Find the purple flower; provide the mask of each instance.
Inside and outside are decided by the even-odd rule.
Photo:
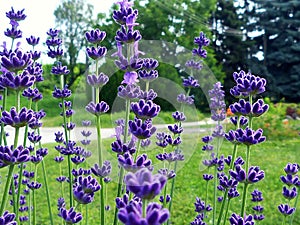
[[[239,192],[237,191],[236,187],[233,187],[229,189],[228,194],[228,198],[230,199],[235,198],[240,196]]]
[[[158,114],[160,110],[160,106],[154,103],[150,100],[146,101],[142,99],[140,99],[139,102],[133,103],[131,103],[131,110],[133,111],[137,118],[144,120],[152,118],[158,115]]]
[[[127,86],[120,85],[118,88],[118,96],[124,99],[134,99],[139,97],[141,92],[140,87],[133,84],[129,85],[125,85]]]
[[[51,73],[55,75],[66,75],[70,73],[70,72],[67,68],[67,66],[62,66],[61,62],[59,62],[58,61],[57,66],[53,66],[51,70]]]
[[[247,124],[248,123],[248,119],[246,117],[242,116],[241,116],[239,121],[238,120],[239,117],[235,116],[234,117],[230,117],[230,121],[231,121],[233,125],[237,126],[238,123],[238,121],[240,126],[243,126]]]
[[[123,154],[125,155],[119,155],[118,157],[118,161],[121,166],[126,170],[128,171],[135,172],[142,168],[146,168],[145,167],[149,169],[151,166],[151,160],[149,159],[148,158],[146,154],[139,155],[136,159],[135,163],[133,157],[129,152],[127,152]]]
[[[40,40],[40,39],[38,36],[37,38],[31,35],[29,38],[26,38],[27,43],[32,46],[34,46],[38,44]]]
[[[10,53],[9,57],[3,56],[1,58],[1,66],[8,70],[12,72],[17,72],[24,69],[33,63],[31,54],[29,53],[23,53],[20,49],[16,49],[15,51]]]
[[[232,113],[233,113],[236,115],[240,115],[254,117],[258,117],[260,116],[268,110],[269,106],[266,104],[263,103],[265,102],[261,99],[260,99],[252,105],[251,105],[249,101],[245,101],[244,99],[240,99],[239,102],[237,102],[229,106]]]
[[[125,225],[143,225],[141,224],[150,225],[160,225],[167,221],[169,217],[169,212],[167,209],[163,209],[161,205],[157,203],[150,203],[147,205],[145,218],[143,218],[142,213],[142,207],[141,203],[138,203],[133,201],[128,205],[120,209],[118,213],[118,217],[121,222]]]
[[[183,78],[183,86],[189,88],[196,88],[200,87],[199,82],[198,84],[198,80],[191,76],[187,77],[189,78]]]
[[[3,111],[2,114],[1,122],[5,123],[3,124],[5,125],[9,125],[13,127],[22,127],[33,122],[34,122],[34,114],[32,110],[28,110],[26,109],[28,108],[24,107],[18,112],[17,112],[15,107],[12,107],[9,112],[7,111]]]
[[[185,65],[186,67],[196,70],[201,70],[203,66],[202,63],[202,61],[200,61],[188,60]]]
[[[175,150],[174,152],[166,153],[161,153],[157,155],[156,156],[157,159],[161,161],[164,161],[165,160],[169,162],[179,161],[183,161],[184,159],[184,155],[180,153],[182,152],[179,150]]]
[[[239,182],[244,183],[242,182],[246,182],[250,184],[253,183],[255,183],[263,179],[265,175],[264,171],[259,168],[258,166],[251,166],[249,169],[247,177],[245,172],[240,165],[236,165],[235,167],[235,171],[231,170],[230,171],[230,175]]]
[[[89,120],[83,120],[82,122],[82,126],[90,126],[91,125],[91,121]]]
[[[223,87],[220,82],[217,82],[213,87],[210,91],[209,89],[210,104],[209,104],[211,112],[211,116],[212,120],[217,121],[222,121],[225,119],[226,115],[226,106],[224,98],[224,90],[222,90],[222,86]]]
[[[247,145],[251,145],[258,144],[265,141],[266,139],[266,137],[261,135],[263,134],[263,130],[259,128],[259,129],[255,131],[248,127],[245,130],[241,129],[236,130],[235,135],[237,141],[243,144]]]
[[[259,202],[263,200],[262,194],[263,193],[256,189],[251,193],[252,197],[251,201],[254,202]]]
[[[124,80],[121,83],[121,84],[134,85],[139,82],[138,79],[138,74],[134,71],[127,71],[129,72],[125,72],[124,76]]]
[[[91,172],[96,176],[99,177],[104,178],[110,175],[112,169],[110,161],[104,161],[102,167],[98,167],[100,166],[97,164],[93,165],[95,166],[91,168]]]
[[[14,21],[12,21],[11,21],[12,27],[11,29],[7,28],[8,29],[4,32],[5,36],[6,36],[13,39],[17,39],[22,37],[22,31],[17,29],[18,23]],[[13,25],[12,23],[13,22]]]
[[[182,122],[186,120],[186,118],[183,112],[175,111],[177,112],[172,113],[172,117],[176,120],[174,121],[181,122]]]
[[[209,205],[205,205],[205,202],[204,201],[200,201],[202,200],[198,197],[196,197],[196,202],[194,204],[195,208],[195,212],[199,213],[208,212],[212,210],[212,207]]]
[[[179,94],[177,97],[177,101],[182,104],[192,105],[194,102],[194,96],[187,96],[183,94]]]
[[[1,214],[0,220],[0,224],[3,225],[17,225],[17,222],[15,220],[15,215],[14,213],[10,213],[7,211],[6,210],[3,214],[2,216]]]
[[[291,207],[287,204],[280,204],[278,207],[279,212],[285,216],[288,216],[294,213],[296,209],[292,207]]]
[[[98,45],[103,41],[106,36],[106,32],[102,31],[98,30],[100,29],[97,29],[93,30],[89,31],[91,32],[86,32],[85,35],[87,41],[93,44]]]
[[[239,73],[235,72],[233,73],[233,77],[236,83],[236,86],[232,87],[230,91],[231,95],[238,98],[241,97],[246,97],[250,95],[254,95],[259,94],[265,92],[266,79],[262,78],[253,75],[249,72],[246,74],[242,69]]]
[[[282,192],[282,193],[285,198],[291,200],[289,199],[293,199],[297,196],[298,192],[297,194],[297,188],[295,187],[290,188],[292,189],[288,189],[288,188],[284,186]]]
[[[282,176],[280,177],[281,181],[289,186],[294,185],[298,185],[299,183],[299,179],[298,175],[292,176],[294,175],[288,174],[286,176]]]
[[[72,208],[71,206],[70,210],[68,210],[62,207],[62,208],[59,209],[59,216],[68,224],[74,224],[80,222],[82,220],[82,216],[81,214],[76,212],[73,206]]]
[[[141,90],[140,93],[141,94],[137,97],[140,99],[149,100],[153,101],[157,96],[157,93],[152,89],[151,88],[148,92],[144,91]]]
[[[288,174],[294,175],[298,172],[300,167],[299,168],[299,164],[295,163],[288,163],[284,169],[285,173]]]
[[[157,128],[153,127],[151,119],[148,119],[144,121],[140,119],[136,118],[133,120],[135,121],[131,120],[130,119],[129,124],[130,132],[139,139],[146,139],[152,136],[156,130],[156,129]]]
[[[168,125],[168,130],[174,134],[181,134],[183,132],[183,128],[182,127],[177,125],[178,124],[173,124],[175,125]]]
[[[157,77],[158,79],[158,71],[156,70],[152,70],[146,71],[148,70],[139,70],[138,72],[139,78],[140,78],[146,82],[151,82],[155,80]]]
[[[59,30],[50,28],[48,32],[47,31],[47,35],[48,35],[52,38],[53,38],[57,37],[60,31]]]
[[[126,24],[127,17],[132,14],[138,14],[138,12],[137,10],[133,10],[130,6],[132,5],[132,2],[130,2],[127,0],[123,0],[116,3],[120,5],[120,9],[118,10],[114,10],[113,13],[113,19],[118,23],[122,25],[122,24]]]
[[[67,98],[71,96],[71,90],[67,88],[69,87],[66,84],[65,87],[62,89],[60,89],[55,86],[54,89],[53,93],[52,94],[53,97],[56,98],[60,99],[61,98]]]
[[[157,60],[152,58],[144,58],[143,61],[143,68],[146,70],[153,70],[157,68],[159,64]]]
[[[112,151],[113,151],[117,153],[122,154],[128,152],[131,154],[135,153],[136,150],[134,144],[135,146],[135,142],[132,141],[127,144],[123,144],[123,142],[119,139],[111,143]]]
[[[1,86],[9,88],[14,90],[21,91],[25,89],[26,88],[30,87],[34,84],[35,80],[35,76],[31,75],[26,71],[23,71],[21,74],[15,75],[14,74],[10,72],[4,73],[0,79],[1,85]]]
[[[101,189],[101,187],[98,183],[96,179],[91,177],[92,176],[84,177],[81,176],[77,177],[77,180],[73,187],[73,194],[76,201],[81,204],[86,204],[91,203],[94,199],[94,193]]]
[[[86,111],[91,112],[89,113],[96,115],[94,116],[98,116],[102,114],[107,112],[109,110],[109,106],[106,102],[102,101],[100,103],[96,103],[96,104],[93,102],[91,102],[85,107]]]
[[[152,175],[152,174],[147,168],[143,168],[134,173],[130,172],[126,175],[124,179],[127,189],[133,193],[138,197],[144,199],[151,200],[160,193],[166,183],[167,179],[166,177],[159,174]]]
[[[213,179],[213,175],[209,174],[203,174],[203,178],[205,181],[209,181]]]
[[[31,181],[33,182],[28,183],[27,186],[28,188],[32,190],[36,190],[41,188],[42,184],[37,182]]]
[[[102,73],[101,72],[98,76],[94,74],[90,75],[87,76],[87,83],[91,86],[96,87],[96,88],[104,86],[109,80],[108,76]]]
[[[36,102],[42,99],[43,97],[42,95],[37,88],[33,88],[35,89],[28,87],[30,88],[25,89],[22,94],[22,96],[27,98],[29,101],[31,98],[33,102]]]
[[[117,31],[116,34],[115,40],[118,42],[123,43],[129,43],[138,42],[142,37],[139,31],[137,30],[135,30],[135,31],[131,29],[131,30],[126,31],[126,27],[123,25],[122,25],[120,30]]]
[[[170,170],[166,168],[161,168],[163,169],[159,169],[158,172],[160,174],[167,177],[168,180],[174,178],[176,175],[174,170]]]
[[[229,220],[231,225],[253,225],[255,224],[253,220],[253,216],[251,214],[247,216],[246,214],[244,217],[244,218],[234,213],[233,213],[230,218]]]
[[[101,46],[97,47],[93,47],[89,48],[89,46],[86,50],[87,55],[91,58],[95,60],[97,60],[105,56],[107,52],[107,51],[106,47],[102,47]]]
[[[48,51],[47,53],[48,57],[53,58],[58,58],[62,56],[63,54],[63,50],[58,47],[56,48],[58,49],[53,49],[49,47],[48,46]]]
[[[26,16],[24,13],[24,10],[26,9],[18,10],[19,11],[15,12],[12,6],[11,9],[9,12],[6,12],[6,17],[10,19],[10,20],[19,21],[25,20]]]

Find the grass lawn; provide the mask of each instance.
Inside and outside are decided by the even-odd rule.
[[[265,171],[266,175],[265,179],[257,184],[250,186],[248,199],[251,198],[250,194],[254,188],[259,188],[263,193],[264,200],[261,204],[265,207],[264,214],[266,218],[261,224],[272,225],[277,221],[275,224],[281,224],[283,217],[278,214],[277,205],[285,202],[281,194],[282,184],[279,178],[283,173],[283,168],[287,162],[300,162],[299,148],[300,138],[292,138],[284,141],[278,140],[271,140],[256,146],[251,151],[251,165],[257,165]],[[202,178],[202,174],[209,171],[204,170],[201,163],[205,156],[202,150],[201,136],[198,134],[191,134],[182,136],[184,141],[182,147],[185,154],[186,160],[179,164],[179,168],[176,179],[175,195],[173,200],[172,223],[178,225],[189,224],[195,216],[193,204],[196,196],[204,199],[205,193],[205,184]],[[55,224],[60,224],[60,219],[56,216],[57,212],[56,202],[57,198],[61,196],[60,186],[55,180],[60,170],[58,165],[52,159],[58,154],[54,148],[54,144],[49,144],[44,146],[49,148],[50,153],[45,160],[52,200],[52,208],[55,219]],[[105,157],[112,160],[114,172],[112,176],[113,182],[107,185],[107,200],[112,210],[107,211],[107,224],[111,224],[114,211],[114,197],[116,193],[117,165],[115,158],[115,154],[110,152],[110,144],[113,139],[105,139],[104,142],[105,149],[107,149]],[[37,191],[38,224],[49,224],[49,220],[44,187]],[[96,195],[96,201],[88,206],[89,224],[98,224],[99,216],[97,209],[99,205],[99,195]],[[161,165],[156,162],[155,155],[161,151],[154,146],[146,151],[153,160],[155,170],[159,169]],[[235,212],[240,213],[241,198],[231,200],[231,206],[230,213]],[[226,155],[231,154],[232,149],[232,145],[224,140],[220,154]],[[38,180],[43,184],[41,166],[38,167]],[[255,205],[248,201],[247,213],[253,213],[251,207]],[[62,162],[62,172],[67,176],[66,162]],[[86,168],[93,165],[95,159],[91,158],[88,163],[85,164]],[[64,185],[64,197],[68,196],[67,182]],[[212,204],[212,182],[209,191],[209,200]],[[245,149],[241,146],[239,149],[239,154],[244,156]],[[295,222],[300,220],[300,213],[296,213]],[[3,183],[3,176],[6,172],[6,168],[1,170]],[[92,152],[95,147],[94,142],[90,149]],[[82,210],[85,217],[85,206]],[[212,212],[208,215],[211,219]],[[299,221],[293,224],[300,224]]]

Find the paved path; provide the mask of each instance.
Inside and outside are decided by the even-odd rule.
[[[207,128],[201,128],[201,126],[214,124],[215,122],[209,119],[197,122],[186,122],[182,124],[183,128],[185,128],[184,133],[190,133],[203,132],[207,130]],[[42,127],[40,131],[42,136],[42,143],[52,143],[56,141],[54,141],[55,137],[54,133],[58,131],[64,132],[62,131],[64,130],[60,127]],[[78,141],[83,139],[81,132],[81,131],[86,128],[81,127],[77,127],[71,132],[71,136],[72,140]],[[102,138],[106,138],[113,137],[113,136],[115,132],[114,128],[102,128],[101,130],[101,134]],[[13,144],[14,133],[14,129],[10,126],[5,128],[5,130],[9,132],[9,135],[7,139],[8,143],[9,144]],[[96,137],[97,132],[95,127],[91,127],[86,130],[90,130],[93,134],[88,138],[92,140],[96,140],[97,136]],[[22,144],[24,137],[24,128],[20,128],[19,144]],[[167,129],[168,124],[158,124],[160,125],[155,125],[158,129],[159,130]]]

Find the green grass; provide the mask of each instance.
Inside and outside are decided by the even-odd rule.
[[[266,219],[260,224],[269,225],[273,225],[275,221],[281,221],[275,224],[281,224],[282,218],[277,211],[277,206],[281,203],[285,202],[281,194],[282,184],[279,178],[283,173],[283,168],[287,162],[300,162],[300,155],[298,154],[300,141],[297,137],[283,141],[279,140],[272,140],[253,147],[251,151],[251,165],[257,165],[266,172],[266,177],[262,182],[250,186],[249,193],[255,188],[259,188],[263,193],[264,200],[261,204],[265,208],[264,212]],[[193,204],[196,196],[204,199],[205,193],[205,185],[201,175],[208,172],[200,165],[205,156],[202,150],[202,143],[199,141],[203,134],[191,134],[182,136],[184,141],[182,146],[186,160],[180,163],[176,179],[176,183],[175,194],[173,200],[172,223],[177,225],[188,224],[196,215]],[[47,144],[50,153],[45,160],[52,200],[51,204],[55,218],[55,224],[59,224],[60,220],[56,215],[56,200],[60,195],[59,184],[54,180],[59,174],[59,168],[57,164],[53,163],[53,159],[57,154],[53,144]],[[110,206],[114,209],[114,197],[116,193],[117,167],[117,163],[115,159],[115,153],[111,152],[109,147],[112,139],[105,139],[104,144],[106,151],[105,158],[112,160],[113,166],[113,181],[107,187],[107,199]],[[47,213],[47,209],[45,193],[44,187],[37,191],[38,205],[38,224],[49,224],[49,218]],[[95,202],[89,205],[89,225],[98,224],[99,216],[97,209],[99,205],[99,196],[97,193]],[[153,161],[156,171],[160,166],[155,159],[155,155],[161,150],[153,146],[146,151]],[[230,212],[240,212],[241,199],[237,198],[232,201]],[[230,143],[224,141],[222,147],[221,153],[225,155],[231,154],[232,146]],[[113,217],[113,209],[107,212],[107,224],[110,224]],[[43,183],[42,176],[41,166],[39,166],[38,175],[38,181]],[[253,213],[251,207],[255,205],[248,201],[247,213]],[[88,161],[85,166],[92,165],[97,160],[93,158]],[[239,154],[245,156],[245,148],[239,147]],[[67,175],[66,161],[62,165],[63,173]],[[209,190],[209,196],[210,204],[212,201],[212,185]],[[68,196],[67,184],[65,184],[64,198]],[[300,216],[298,212],[294,220],[300,222]],[[95,151],[95,143],[93,143],[89,150]],[[6,172],[6,168],[1,170],[3,178]],[[212,214],[207,214],[211,218]],[[295,222],[294,225],[300,223]]]

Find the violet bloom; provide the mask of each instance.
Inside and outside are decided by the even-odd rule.
[[[65,87],[62,89],[60,89],[55,86],[54,89],[53,93],[52,94],[53,97],[56,98],[60,99],[61,98],[67,98],[71,96],[71,90],[67,88],[69,87],[66,84]]]
[[[82,220],[82,216],[81,214],[76,212],[73,206],[72,208],[71,206],[70,210],[68,210],[62,207],[62,208],[59,209],[59,216],[68,224],[75,224],[81,221]]]
[[[33,110],[29,110],[25,107],[24,107],[18,112],[17,112],[15,107],[12,107],[9,112],[7,111],[3,111],[2,114],[1,122],[5,123],[3,124],[5,125],[9,125],[13,127],[22,127],[32,123],[35,119]]]
[[[94,199],[94,193],[100,190],[101,188],[96,179],[91,177],[92,176],[85,177],[79,176],[76,180],[76,182],[73,187],[73,194],[76,201],[81,204],[87,204],[91,203]]]
[[[42,99],[43,97],[42,95],[37,88],[33,88],[35,89],[28,87],[30,88],[25,89],[22,94],[22,96],[27,98],[29,101],[31,98],[33,102],[36,102]]]
[[[297,196],[298,192],[297,194],[297,188],[295,187],[290,188],[292,189],[288,189],[285,185],[282,190],[282,193],[285,198],[289,200],[293,199]]]
[[[265,174],[263,170],[259,170],[261,169],[257,166],[251,166],[249,169],[247,177],[245,172],[240,165],[236,165],[235,167],[235,171],[231,170],[230,171],[230,175],[239,182],[244,183],[242,182],[246,182],[249,184],[258,182],[263,179],[264,179]]]
[[[17,29],[18,25],[18,23],[12,20],[11,21],[12,27],[11,29],[7,28],[8,29],[4,32],[5,36],[6,36],[13,39],[17,39],[22,37],[22,31]]]
[[[104,161],[102,166],[100,168],[98,164],[95,164],[94,167],[91,168],[91,172],[96,176],[101,178],[105,178],[105,177],[109,176],[112,170],[112,167],[110,161]]]
[[[208,46],[210,42],[211,41],[207,38],[206,37],[204,33],[202,32],[201,31],[199,37],[197,37],[194,39],[194,43],[198,45],[198,48],[193,49],[192,51],[193,55],[197,55],[202,58],[206,58],[207,56],[207,51],[203,49],[203,47]]]
[[[196,70],[201,70],[203,66],[202,63],[202,61],[188,60],[185,65],[186,67]]]
[[[278,207],[279,212],[285,216],[289,216],[293,214],[294,213],[296,209],[292,207],[291,207],[287,204],[280,204]]]
[[[118,96],[124,99],[134,99],[139,97],[141,92],[141,90],[139,86],[132,84],[130,85],[125,85],[127,86],[120,85],[118,88]]]
[[[86,50],[87,55],[91,58],[95,60],[98,60],[106,55],[107,51],[106,47],[102,47],[100,46],[98,47],[93,47],[89,48],[89,46]]]
[[[156,155],[156,158],[161,161],[165,161],[165,160],[169,162],[169,163],[177,161],[183,161],[184,159],[184,155],[180,153],[182,152],[179,150],[175,150],[175,151],[168,153],[161,153]]]
[[[29,53],[23,53],[20,49],[16,49],[15,51],[10,53],[9,56],[10,57],[2,56],[1,59],[1,66],[8,70],[12,72],[17,72],[24,69],[33,63],[31,54]]]
[[[17,146],[19,147],[15,148],[12,146],[0,146],[0,167],[4,167],[10,165],[14,165],[26,162],[30,160],[30,151],[22,146]]]
[[[135,172],[142,168],[148,168],[148,170],[151,166],[152,161],[149,159],[148,158],[147,154],[143,154],[138,156],[134,162],[133,156],[128,152],[127,152],[123,154],[125,155],[119,155],[118,157],[118,161],[121,166],[126,170],[131,172]]]
[[[126,27],[123,25],[122,25],[120,30],[117,31],[116,34],[115,40],[118,42],[123,43],[130,43],[137,42],[143,38],[138,30],[130,30],[126,31]]]
[[[194,96],[187,96],[183,94],[179,94],[177,97],[177,101],[182,104],[192,105],[194,102]]]
[[[138,98],[141,99],[143,99],[147,101],[147,100],[151,100],[152,101],[157,97],[157,93],[152,89],[151,88],[148,92],[146,91],[142,91],[142,89]]]
[[[10,19],[10,20],[19,21],[25,20],[26,16],[24,13],[24,10],[26,9],[19,10],[16,12],[15,12],[13,7],[11,7],[11,10],[7,12],[6,13],[6,17]]]
[[[252,117],[258,117],[265,113],[269,108],[270,107],[266,104],[263,103],[265,102],[261,99],[257,100],[252,106],[249,101],[245,101],[244,99],[240,99],[239,102],[237,102],[229,106],[232,113],[236,115],[240,115]]]
[[[187,88],[197,88],[201,86],[199,85],[198,80],[191,76],[187,77],[189,78],[183,78],[183,86]]]
[[[194,204],[195,208],[195,212],[200,213],[208,212],[212,210],[212,207],[209,205],[205,205],[205,202],[204,201],[200,201],[202,200],[198,197],[196,197],[196,202]]]
[[[93,44],[98,45],[104,40],[106,36],[106,32],[102,31],[98,30],[100,29],[96,29],[85,33],[85,37],[87,41]]]
[[[210,104],[209,104],[211,112],[211,116],[212,120],[217,121],[222,121],[225,119],[226,115],[226,106],[224,96],[225,96],[224,91],[222,88],[223,87],[220,82],[217,82],[213,87],[210,91],[209,89]]]
[[[267,137],[263,136],[262,137],[263,131],[260,127],[257,131],[250,129],[252,128],[247,127],[245,130],[241,129],[236,130],[235,135],[236,141],[237,141],[243,144],[248,145],[252,145],[261,143],[265,141]]]
[[[31,35],[28,39],[27,37],[26,40],[28,44],[34,47],[35,46],[39,43],[40,39],[41,38],[37,37]]]
[[[172,116],[176,122],[182,122],[186,120],[186,118],[183,112],[175,111],[177,112],[172,113]]]
[[[256,189],[251,193],[252,197],[251,201],[254,202],[259,202],[263,200],[262,194],[263,193]]]
[[[140,99],[139,102],[133,103],[131,103],[131,109],[136,116],[138,118],[144,120],[148,119],[153,118],[158,115],[158,114],[160,110],[160,106],[154,103],[150,100],[146,101],[142,99]]]
[[[96,103],[96,104],[93,102],[91,102],[85,107],[86,111],[91,112],[89,113],[96,115],[94,116],[99,116],[104,113],[105,113],[109,110],[109,106],[106,102],[102,101],[100,103]]]
[[[17,225],[17,222],[15,220],[15,215],[14,213],[10,213],[7,211],[6,210],[3,214],[2,216],[1,214],[0,220],[0,224],[3,225]]]
[[[57,66],[53,66],[51,70],[51,73],[55,75],[68,75],[70,72],[71,71],[67,69],[67,66],[62,66],[61,62],[59,62],[58,61]]]
[[[148,71],[146,70],[139,70],[138,72],[139,78],[145,81],[146,82],[151,82],[155,80],[157,77],[158,79],[158,71],[156,70],[152,70]]]
[[[233,73],[233,77],[236,83],[236,86],[232,87],[230,91],[231,95],[238,98],[242,97],[246,97],[250,95],[254,95],[259,94],[265,92],[266,80],[266,79],[256,76],[252,75],[249,71],[247,74],[242,70],[239,73],[235,72]]]
[[[102,73],[101,72],[98,76],[94,74],[90,75],[87,76],[87,83],[91,86],[98,88],[104,86],[109,81],[109,77],[106,75]]]
[[[247,216],[246,214],[244,217],[244,218],[234,213],[233,213],[230,218],[229,221],[230,221],[230,225],[253,225],[256,223],[253,220],[253,216],[251,214]]]
[[[124,76],[124,80],[120,83],[122,84],[133,85],[139,82],[138,79],[138,74],[134,71],[128,71],[126,72],[125,72]]]
[[[157,60],[152,58],[144,58],[143,61],[143,68],[146,70],[155,70],[158,66],[159,64]]]
[[[141,224],[154,225],[160,225],[167,221],[170,215],[168,210],[163,208],[160,204],[156,203],[150,203],[147,205],[145,218],[143,217],[142,208],[142,203],[138,203],[133,201],[128,205],[127,206],[120,209],[118,213],[118,217],[121,222],[125,225]]]
[[[129,121],[129,125],[130,131],[133,135],[139,139],[146,139],[150,137],[155,133],[156,129],[152,124],[152,120],[150,119],[148,119],[144,121],[140,119],[136,118],[133,120],[135,121],[131,120]]]
[[[152,175],[152,174],[147,168],[143,168],[134,173],[130,172],[126,175],[124,179],[127,189],[133,193],[138,197],[144,199],[151,200],[160,193],[164,186],[165,186],[167,179],[166,177],[159,174]]]
[[[58,47],[56,48],[58,49],[52,49],[49,47],[48,46],[48,51],[47,53],[48,57],[56,59],[54,58],[58,58],[62,56],[63,54],[63,50]]]
[[[28,71],[24,71],[20,74],[16,75],[10,72],[8,72],[4,73],[0,79],[1,85],[9,89],[12,89],[17,91],[21,91],[33,85],[36,79],[35,80],[35,76],[29,74]]]
[[[288,174],[294,175],[298,172],[300,167],[299,168],[299,164],[295,163],[288,163],[284,169],[285,173]]]

